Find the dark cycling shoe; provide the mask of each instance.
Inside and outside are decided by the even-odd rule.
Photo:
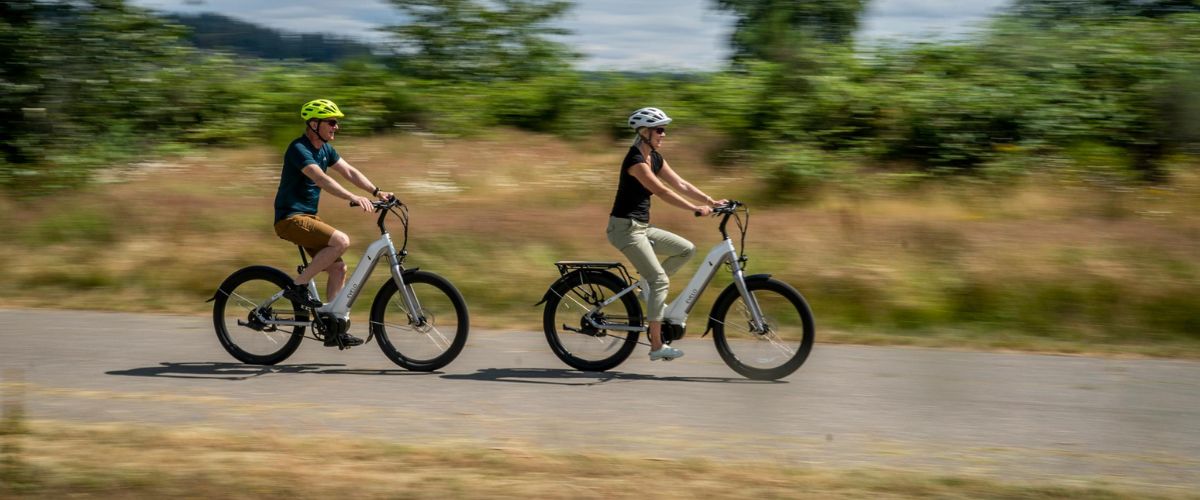
[[[310,295],[307,285],[293,285],[285,287],[283,297],[302,307],[316,308],[320,307],[324,304]]]
[[[363,339],[359,338],[347,333],[344,333],[336,335],[330,335],[326,336],[324,343],[325,346],[342,346],[349,347],[361,345],[364,343]]]

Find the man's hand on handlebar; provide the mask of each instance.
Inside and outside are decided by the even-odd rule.
[[[374,208],[370,199],[366,197],[362,196],[352,196],[350,199],[350,207],[357,207],[361,209],[366,213],[370,213],[374,212]]]
[[[705,205],[699,205],[693,208],[695,217],[700,217],[710,215],[712,212],[712,207]]]

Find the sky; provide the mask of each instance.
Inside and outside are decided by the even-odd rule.
[[[581,69],[650,70],[709,70],[719,68],[729,55],[728,38],[733,28],[733,16],[711,9],[714,0],[677,0],[658,2],[643,0],[578,0],[559,25],[572,32],[564,41],[584,57],[577,63]],[[280,30],[300,32],[324,32],[366,40],[382,40],[383,35],[374,28],[401,23],[403,19],[386,0],[343,0],[318,2],[310,0],[129,0],[130,4],[170,12],[214,12]],[[869,0],[856,38],[862,43],[895,40],[945,39],[969,33],[990,15],[1012,0]]]

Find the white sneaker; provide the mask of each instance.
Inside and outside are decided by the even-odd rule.
[[[649,357],[651,361],[662,359],[665,360],[670,360],[681,357],[684,355],[683,351],[668,345],[663,345],[660,349],[650,352]]]

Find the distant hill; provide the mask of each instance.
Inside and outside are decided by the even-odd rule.
[[[166,19],[191,28],[191,33],[187,38],[196,47],[204,49],[219,49],[239,54],[267,59],[298,59],[313,62],[332,62],[344,59],[372,55],[370,45],[343,38],[322,34],[301,34],[276,30],[213,13],[192,14],[163,14]]]

